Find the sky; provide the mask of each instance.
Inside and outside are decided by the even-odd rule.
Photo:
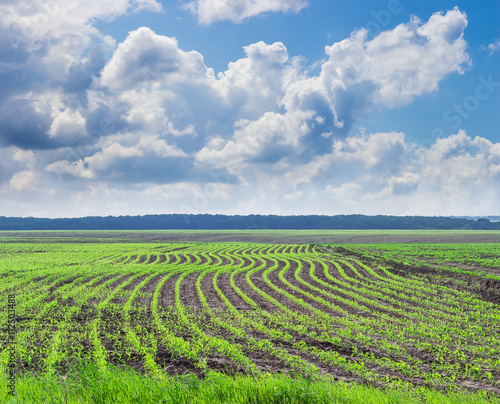
[[[0,6],[0,216],[67,217],[160,214],[359,214],[474,216],[500,215],[500,3],[496,0],[417,1],[413,0],[121,0],[3,0]]]

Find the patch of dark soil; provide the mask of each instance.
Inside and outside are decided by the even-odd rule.
[[[147,263],[148,264],[150,264],[155,263],[158,257],[157,255],[151,255]]]
[[[301,278],[312,285],[319,288],[332,295],[336,295],[344,299],[352,300],[352,297],[342,291],[350,289],[347,289],[342,286],[335,284],[327,278],[323,270],[323,266],[317,261],[312,261],[315,266],[314,275],[322,281],[333,286],[335,286],[341,289],[341,291],[328,288],[312,279],[309,273],[309,265],[304,262],[303,264],[305,268],[301,273]],[[404,317],[385,309],[376,304],[377,301],[385,305],[393,306],[392,304],[375,296],[367,295],[360,292],[356,292],[361,296],[369,299],[375,303],[373,304],[364,302],[360,302],[361,305],[365,306],[374,312],[378,312],[385,313],[393,317]],[[357,309],[351,307],[332,298],[332,303],[354,314],[360,314]],[[404,306],[404,310],[408,310],[408,306]],[[321,295],[322,298],[327,296]]]
[[[78,276],[74,276],[67,279],[58,282],[49,288],[48,292],[51,294],[55,292],[58,289],[68,284],[73,282],[76,279],[80,277]]]
[[[133,291],[145,278],[149,276],[149,274],[145,274],[140,276],[139,276],[136,278],[130,283],[122,288],[122,290],[127,291]]]
[[[161,253],[160,258],[158,262],[158,263],[162,264],[160,263],[164,263],[168,260],[167,259],[166,255],[162,254]]]
[[[133,274],[127,274],[125,275],[120,277],[113,282],[107,287],[111,290],[112,290],[119,286],[121,284],[127,281]]]
[[[270,287],[264,280],[262,275],[264,271],[274,265],[274,262],[268,259],[264,259],[266,263],[266,267],[263,270],[253,274],[250,278],[253,284],[258,288],[279,302],[283,304],[288,308],[297,312],[303,312],[304,310],[300,305],[290,300],[284,295]],[[278,260],[279,268],[271,272],[268,277],[271,282],[282,289],[285,289],[277,277],[279,270],[283,268],[285,262]],[[266,306],[265,310],[268,311],[273,312],[279,309],[270,302],[266,300]],[[244,290],[245,294],[249,288],[248,284]]]
[[[416,265],[408,265],[386,258],[381,257],[374,260],[373,257],[366,257],[363,253],[351,251],[342,247],[334,247],[322,246],[317,248],[320,252],[328,254],[333,252],[341,254],[346,257],[355,257],[367,265],[381,264],[387,267],[390,272],[403,277],[410,275],[425,278],[430,282],[451,288],[451,289],[468,292],[476,295],[483,300],[499,304],[500,302],[500,280],[482,278],[478,276],[462,273],[444,270],[424,264]]]
[[[146,262],[147,258],[147,255],[142,255],[139,260],[138,263],[140,264]]]
[[[294,278],[294,273],[297,268],[297,262],[293,261],[290,261],[290,269],[285,273],[284,278],[292,285],[299,289],[319,297],[325,301],[346,311],[353,314],[368,318],[374,318],[375,315],[364,312],[335,300],[323,294],[314,291],[301,283]],[[334,317],[338,317],[342,315],[325,305],[293,289],[282,283],[280,286],[281,287],[294,296],[304,301],[317,309],[330,314]],[[270,275],[270,279],[273,283],[282,282],[278,277],[279,270],[272,272],[272,278]],[[301,273],[301,278],[304,278],[304,274],[308,273],[309,269],[309,264],[305,262],[302,262],[303,266]],[[280,261],[280,270],[284,267],[285,263]]]
[[[266,252],[268,253],[266,254],[276,254],[277,250],[277,249],[281,246],[277,245],[275,246],[274,246]]]
[[[234,276],[235,285],[241,289],[243,293],[248,296],[251,300],[255,302],[255,304],[263,310],[268,311],[266,312],[273,313],[279,309],[273,305],[266,299],[252,289],[248,284],[245,277],[247,275],[244,273],[239,273]]]
[[[155,360],[159,368],[163,370],[166,374],[171,375],[180,375],[195,374],[200,376],[202,372],[197,366],[196,368],[196,363],[188,359],[178,357],[174,355],[165,348],[164,344],[160,342],[157,348],[157,354]],[[207,359],[207,365],[209,366]]]
[[[276,251],[277,254],[283,254],[285,249],[288,247],[285,245],[281,245],[283,246],[278,247]]]
[[[150,279],[146,284],[141,290],[142,294],[143,293],[149,294],[149,296],[144,296],[136,297],[135,302],[136,303],[140,305],[148,308],[148,311],[150,311],[150,306],[149,308],[152,298],[153,294],[157,286],[160,281],[165,275],[166,274],[160,274]]]
[[[137,260],[137,255],[132,255],[129,260],[128,260],[124,263],[131,263]]]
[[[241,257],[242,261],[243,259],[243,263],[242,267],[246,267],[250,266],[252,262],[251,261],[251,260],[245,257]]]
[[[437,284],[448,287],[455,290],[464,291],[477,295],[482,300],[498,304],[500,304],[500,280],[480,278],[481,277],[468,274],[442,270],[424,265],[418,266],[412,266],[385,259],[384,263],[390,266],[389,271],[400,276],[416,275],[426,279],[431,283]]]
[[[191,254],[186,254],[187,260],[187,262],[190,264],[194,264],[196,262],[197,258],[195,255]]]
[[[235,267],[240,265],[242,261],[241,257],[240,257],[233,255],[232,254],[234,253],[231,253],[234,262],[233,265]]]
[[[201,262],[200,264],[202,265],[206,264],[209,260],[209,258],[204,254],[200,254]]]
[[[230,283],[230,273],[223,273],[218,276],[217,285],[222,292],[235,308],[239,310],[250,310],[253,308],[241,298],[232,287]]]
[[[177,262],[175,263],[178,264],[184,264],[188,262],[188,259],[186,255],[182,254],[178,255],[178,257],[179,257]]]
[[[231,262],[229,258],[225,256],[221,255],[217,253],[214,253],[214,255],[215,255],[221,259],[221,263],[218,265],[225,266],[231,264]]]
[[[109,285],[106,287],[110,290],[113,290],[120,285],[128,280],[132,275],[133,274],[129,274],[119,277],[113,282]],[[93,307],[100,303],[102,299],[97,297],[92,298],[88,299],[87,304],[91,307]],[[108,280],[116,276],[116,274],[114,275],[110,275]]]
[[[162,286],[160,293],[158,302],[158,306],[167,309],[175,305],[175,284],[177,280],[180,275],[179,274],[175,274],[168,279]]]
[[[219,262],[216,255],[212,253],[207,253],[209,260],[209,265],[214,265]]]
[[[118,276],[115,274],[111,275],[108,275],[104,276],[97,282],[90,286],[93,288],[99,287],[100,286],[112,278]]]
[[[191,307],[195,307],[200,308],[202,305],[198,297],[196,286],[196,281],[200,273],[195,272],[190,274],[184,278],[180,286],[180,294],[181,302],[182,306],[186,308]]]
[[[208,273],[202,280],[200,284],[201,289],[210,308],[213,309],[225,309],[226,307],[224,303],[217,293],[213,287],[213,277],[215,273]]]

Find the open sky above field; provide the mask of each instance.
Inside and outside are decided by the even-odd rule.
[[[438,0],[431,2],[404,0],[178,0],[52,0],[4,0],[0,6],[0,215],[47,217],[171,213],[300,214],[495,215],[500,205],[500,151],[498,106],[500,102],[500,3],[496,0]]]

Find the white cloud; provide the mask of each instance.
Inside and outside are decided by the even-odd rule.
[[[248,18],[267,12],[298,12],[307,6],[308,2],[304,0],[195,0],[186,3],[185,7],[195,14],[198,18],[199,23],[207,25],[218,21],[227,20],[231,20],[235,22],[240,22]]]
[[[256,121],[241,120],[235,123],[235,130],[233,138],[227,141],[215,138],[196,154],[196,160],[201,163],[208,163],[220,167],[238,167],[236,171],[240,172],[250,163],[275,163],[287,156],[300,153],[301,138],[307,135],[310,130],[305,121],[312,118],[312,113],[306,112],[299,114],[281,114],[268,112]]]
[[[71,110],[70,108],[66,108],[65,110],[57,114],[52,123],[48,132],[47,132],[50,137],[55,138],[69,140],[81,138],[86,130],[85,124],[85,120],[79,111]]]
[[[47,2],[42,0],[33,0],[28,3],[8,3],[1,6],[2,11],[0,19],[3,26],[10,27],[10,37],[12,41],[23,45],[27,45],[32,49],[38,49],[49,39],[58,39],[58,45],[66,46],[69,51],[76,44],[87,45],[89,37],[95,35],[100,36],[99,31],[88,22],[98,19],[103,20],[112,20],[128,12],[143,10],[158,12],[162,10],[161,4],[153,0],[80,0]]]
[[[33,171],[24,170],[14,174],[9,183],[10,187],[17,191],[21,191],[28,190],[34,187],[37,177],[37,173]]]
[[[49,172],[54,172],[60,175],[64,174],[68,174],[76,177],[89,179],[98,178],[98,173],[106,172],[111,166],[121,160],[137,157],[143,158],[147,154],[161,158],[178,157],[187,157],[185,153],[175,146],[167,144],[164,139],[160,139],[158,135],[144,135],[139,138],[138,143],[130,146],[125,146],[111,139],[106,142],[107,144],[101,145],[101,151],[77,161],[70,163],[65,160],[57,161],[46,166],[45,170]],[[124,138],[120,139],[123,143]]]
[[[488,45],[486,48],[488,50],[488,54],[491,55],[492,55],[497,52],[500,48],[500,39],[497,39],[496,41]]]
[[[210,79],[213,75],[213,71],[205,66],[202,55],[195,51],[185,52],[179,49],[175,38],[158,35],[148,27],[142,27],[130,33],[123,43],[119,44],[111,59],[102,70],[101,79],[101,84],[115,90],[121,90],[133,88],[143,83],[160,82],[166,84],[175,85],[180,82],[188,81],[199,83]]]
[[[283,43],[279,42],[268,45],[261,41],[244,47],[246,57],[230,63],[227,70],[218,75],[218,87],[222,94],[223,99],[226,105],[231,108],[240,109],[239,115],[254,119],[259,117],[265,112],[275,110],[278,106],[286,88],[296,80],[296,69],[290,64],[287,50]]]
[[[325,189],[325,194],[331,198],[342,201],[352,203],[352,200],[362,189],[361,185],[351,182],[347,182],[336,188],[328,184]]]
[[[389,183],[393,194],[399,194],[416,191],[416,187],[417,188],[420,181],[420,175],[416,173],[406,173],[399,177],[394,177],[390,179]]]
[[[33,163],[34,159],[34,155],[33,151],[29,150],[24,150],[16,148],[15,149],[13,156],[14,160],[18,162],[24,163],[28,165]]]
[[[284,199],[290,201],[297,201],[302,198],[302,196],[305,194],[301,191],[295,191],[284,195]]]
[[[364,29],[354,32],[349,38],[325,48],[329,59],[322,65],[320,78],[324,85],[330,105],[336,116],[337,126],[349,130],[352,123],[367,110],[376,105],[385,105],[391,108],[405,105],[412,101],[414,97],[436,90],[440,81],[452,72],[462,73],[469,65],[469,57],[466,51],[467,44],[463,37],[463,32],[467,24],[467,16],[456,8],[444,14],[436,13],[425,24],[415,18],[409,23],[401,24],[392,30],[385,31],[367,42],[367,33]]]
[[[335,161],[351,163],[352,162],[358,165],[362,165],[372,170],[382,170],[385,172],[391,172],[398,169],[407,147],[403,133],[390,132],[392,133],[379,133],[368,136],[356,136],[350,137],[342,141],[338,140],[334,142],[332,156]]]
[[[77,178],[81,178],[92,179],[96,177],[96,173],[94,171],[87,168],[85,162],[81,160],[71,163],[66,160],[61,160],[49,164],[45,167],[45,171],[50,172],[56,173],[60,176],[66,174],[73,176]]]
[[[457,9],[433,15],[426,23],[415,18],[368,40],[366,30],[355,31],[350,37],[325,48],[326,57],[317,70],[307,68],[305,60],[290,56],[284,43],[255,43],[244,47],[245,56],[229,64],[227,70],[215,75],[198,52],[181,50],[176,39],[159,35],[146,26],[133,31],[115,48],[113,40],[100,34],[90,23],[94,19],[111,19],[125,12],[143,8],[159,11],[156,1],[122,1],[91,3],[71,25],[67,20],[53,24],[53,32],[42,26],[40,37],[20,46],[30,50],[43,48],[45,52],[28,52],[28,63],[50,86],[41,81],[35,90],[9,87],[9,76],[0,71],[5,97],[0,102],[6,106],[0,115],[2,158],[0,162],[0,196],[12,213],[20,208],[10,199],[9,192],[48,188],[53,206],[72,206],[82,214],[143,214],[147,212],[318,213],[345,213],[454,214],[494,211],[500,203],[500,145],[480,137],[471,138],[464,132],[437,140],[428,149],[411,142],[400,132],[351,135],[352,125],[375,108],[397,108],[428,92],[435,91],[449,73],[461,73],[470,66],[463,33],[467,23],[466,15]],[[306,5],[304,1],[236,2],[192,1],[190,7],[204,24],[224,19],[238,21],[266,11],[297,11]],[[1,22],[22,14],[17,5],[0,17]],[[63,17],[75,12],[74,4],[61,4],[59,12]],[[39,211],[34,201],[25,200],[24,208]],[[36,14],[42,3],[37,2],[27,16]],[[17,67],[13,64],[3,67],[11,74]],[[96,42],[101,48],[86,52]],[[91,144],[88,148],[80,147],[84,141]],[[228,4],[238,5],[230,13]],[[106,54],[115,50],[108,62]]]

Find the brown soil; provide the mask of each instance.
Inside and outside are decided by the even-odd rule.
[[[132,255],[129,260],[125,261],[125,263],[131,263],[137,260],[137,255]]]
[[[235,292],[230,283],[230,273],[221,273],[218,278],[217,285],[224,295],[231,303],[236,309],[241,310],[250,310],[253,308],[247,303]]]
[[[182,282],[180,288],[180,292],[181,302],[183,306],[187,308],[194,307],[201,308],[201,303],[198,297],[196,286],[196,281],[200,273],[196,272],[187,276]]]
[[[180,288],[181,303],[186,310],[189,319],[196,322],[201,329],[208,334],[240,345],[248,358],[262,371],[273,373],[291,373],[295,372],[285,362],[266,352],[251,350],[247,343],[249,339],[235,337],[225,328],[218,329],[210,319],[215,315],[223,318],[230,313],[213,286],[214,275],[219,266],[214,266],[214,272],[208,273],[201,282],[201,288],[212,312],[205,313],[195,285],[201,272],[192,273],[185,277]],[[270,287],[263,279],[262,273],[275,264],[271,257],[281,254],[298,254],[305,251],[309,253],[315,249],[326,254],[333,252],[347,258],[357,258],[373,268],[374,262],[359,254],[340,248],[332,250],[322,247],[298,245],[291,247],[274,245],[260,251],[269,257],[259,258],[253,265],[244,250],[228,252],[227,256],[239,255],[234,260],[235,266],[241,263],[246,270],[234,276],[235,284],[263,310],[272,313],[277,313],[279,309],[249,286],[246,280],[246,272],[265,263],[265,268],[250,277],[255,286],[299,315],[314,316],[311,312]],[[348,362],[365,360],[358,354],[370,354],[379,359],[386,357],[398,362],[404,358],[369,345],[365,346],[357,340],[345,338],[337,345],[322,341],[320,336],[315,337],[311,326],[308,338],[286,327],[268,326],[288,332],[294,337],[292,343],[279,340],[270,340],[275,345],[318,367],[321,373],[332,375],[334,379],[367,383],[341,368],[318,360],[311,354],[304,353],[293,347],[293,343],[302,340],[309,346],[324,351],[335,351]],[[122,365],[125,351],[114,343],[113,337],[126,346],[126,337],[123,329],[124,319],[119,307],[110,306],[103,311],[99,335],[107,353],[109,363]],[[137,336],[147,345],[145,336],[149,332],[158,332],[149,308],[154,290],[165,274],[158,274],[143,287],[130,313],[131,324],[141,324],[144,334]],[[302,260],[301,279],[329,293],[330,297],[307,287],[295,279],[294,274],[298,264],[293,260],[285,276],[287,282],[353,314],[366,317],[373,317],[335,299],[335,294],[346,299],[351,298],[342,292],[334,291],[315,281],[309,276],[309,264]],[[176,273],[167,280],[160,291],[159,302],[159,312],[165,324],[188,342],[193,338],[188,327],[180,327],[175,308],[175,285],[180,275]],[[173,356],[159,339],[155,361],[163,371],[171,375],[193,373],[203,377],[203,372],[190,360]],[[89,356],[92,351],[92,345],[83,331],[97,314],[96,300],[83,307],[73,316],[71,326],[79,336],[84,355]],[[271,283],[327,314],[333,319],[342,315],[283,283],[277,273],[286,266],[285,258],[279,258],[277,268],[268,275]],[[250,316],[252,307],[233,290],[230,283],[230,271],[218,275],[217,285],[233,306]],[[459,290],[471,290],[476,286],[478,295],[487,300],[490,292],[495,299],[499,297],[500,285],[498,281],[474,278],[473,286],[457,283],[449,287]],[[402,276],[415,275],[423,278],[443,275],[443,271],[428,266],[416,267],[384,261],[385,265],[389,264],[392,272]],[[208,368],[233,375],[246,372],[229,359],[212,351],[207,358]],[[395,377],[418,386],[426,386],[425,380],[404,375],[366,360],[364,366],[378,373],[381,379],[385,376]],[[418,367],[423,371],[430,371],[439,359],[431,352],[404,347],[411,357],[422,360]],[[180,247],[160,254],[140,257],[139,263],[166,263],[175,260],[174,254],[168,252],[188,248]],[[490,390],[500,395],[500,388],[490,386],[485,383],[456,378],[457,385],[470,390]],[[64,307],[75,306],[73,298],[59,299],[51,322],[61,321]],[[144,357],[133,351],[125,363],[144,374]],[[330,283],[324,274],[320,255],[312,261],[316,268],[315,275],[322,281]],[[331,275],[356,288],[357,283],[344,280],[333,265],[325,259]],[[77,276],[57,283],[49,289],[52,300],[56,298],[58,288],[75,280]],[[361,283],[368,288],[373,286],[370,274],[358,265],[352,264],[367,279]],[[198,254],[185,252],[180,257],[180,263],[196,262]],[[122,290],[130,292],[151,273],[140,276]],[[390,295],[409,310],[421,304]],[[370,309],[383,312],[396,319],[395,314],[378,306],[362,303]],[[247,327],[244,332],[258,340],[267,336]],[[132,274],[127,274],[114,281],[111,290],[131,278]],[[461,274],[446,273],[451,281],[466,280]],[[41,354],[29,370],[41,368],[44,359]],[[92,287],[98,287],[117,274],[104,276]],[[208,258],[202,255],[202,263],[216,263],[212,252]],[[355,273],[345,265],[341,265],[347,275],[357,280]],[[396,291],[405,291],[401,288],[388,282],[387,286]],[[116,297],[112,303],[123,304],[126,298]],[[232,261],[221,255],[222,265],[227,265]],[[491,371],[496,380],[500,379],[500,371]],[[57,330],[56,326],[48,324],[48,330]],[[443,305],[441,312],[448,312],[448,307]],[[332,323],[332,335],[336,335],[333,327],[340,327]],[[366,295],[370,300],[377,302],[377,298]],[[127,262],[137,261],[137,255]],[[62,372],[66,366],[63,362],[60,367]],[[42,343],[38,340],[38,352]],[[162,268],[153,266],[151,270]],[[382,382],[373,384],[382,386]]]
[[[166,309],[175,305],[175,284],[177,280],[180,275],[177,274],[170,277],[163,285],[161,289],[158,304],[158,306]]]
[[[389,270],[395,274],[402,276],[415,275],[428,280],[456,290],[465,291],[475,294],[483,300],[495,303],[500,303],[500,280],[489,279],[485,279],[478,276],[450,271],[444,271],[438,268],[426,265],[413,266],[404,264],[388,259],[381,258],[374,262],[383,264],[389,266]],[[334,251],[347,257],[354,256],[369,265],[373,265],[373,261],[368,261],[367,257],[360,253],[347,250],[341,247],[336,247]]]
[[[210,308],[215,310],[220,309],[225,309],[225,304],[214,289],[212,284],[213,280],[214,273],[208,273],[202,280],[200,285],[206,300]]]
[[[150,309],[149,305],[150,306],[153,295],[152,295],[161,279],[164,277],[164,274],[159,274],[151,279],[141,290],[141,292],[150,294],[150,296],[146,297],[137,297],[135,301],[138,304],[144,307],[147,307],[149,311]]]

